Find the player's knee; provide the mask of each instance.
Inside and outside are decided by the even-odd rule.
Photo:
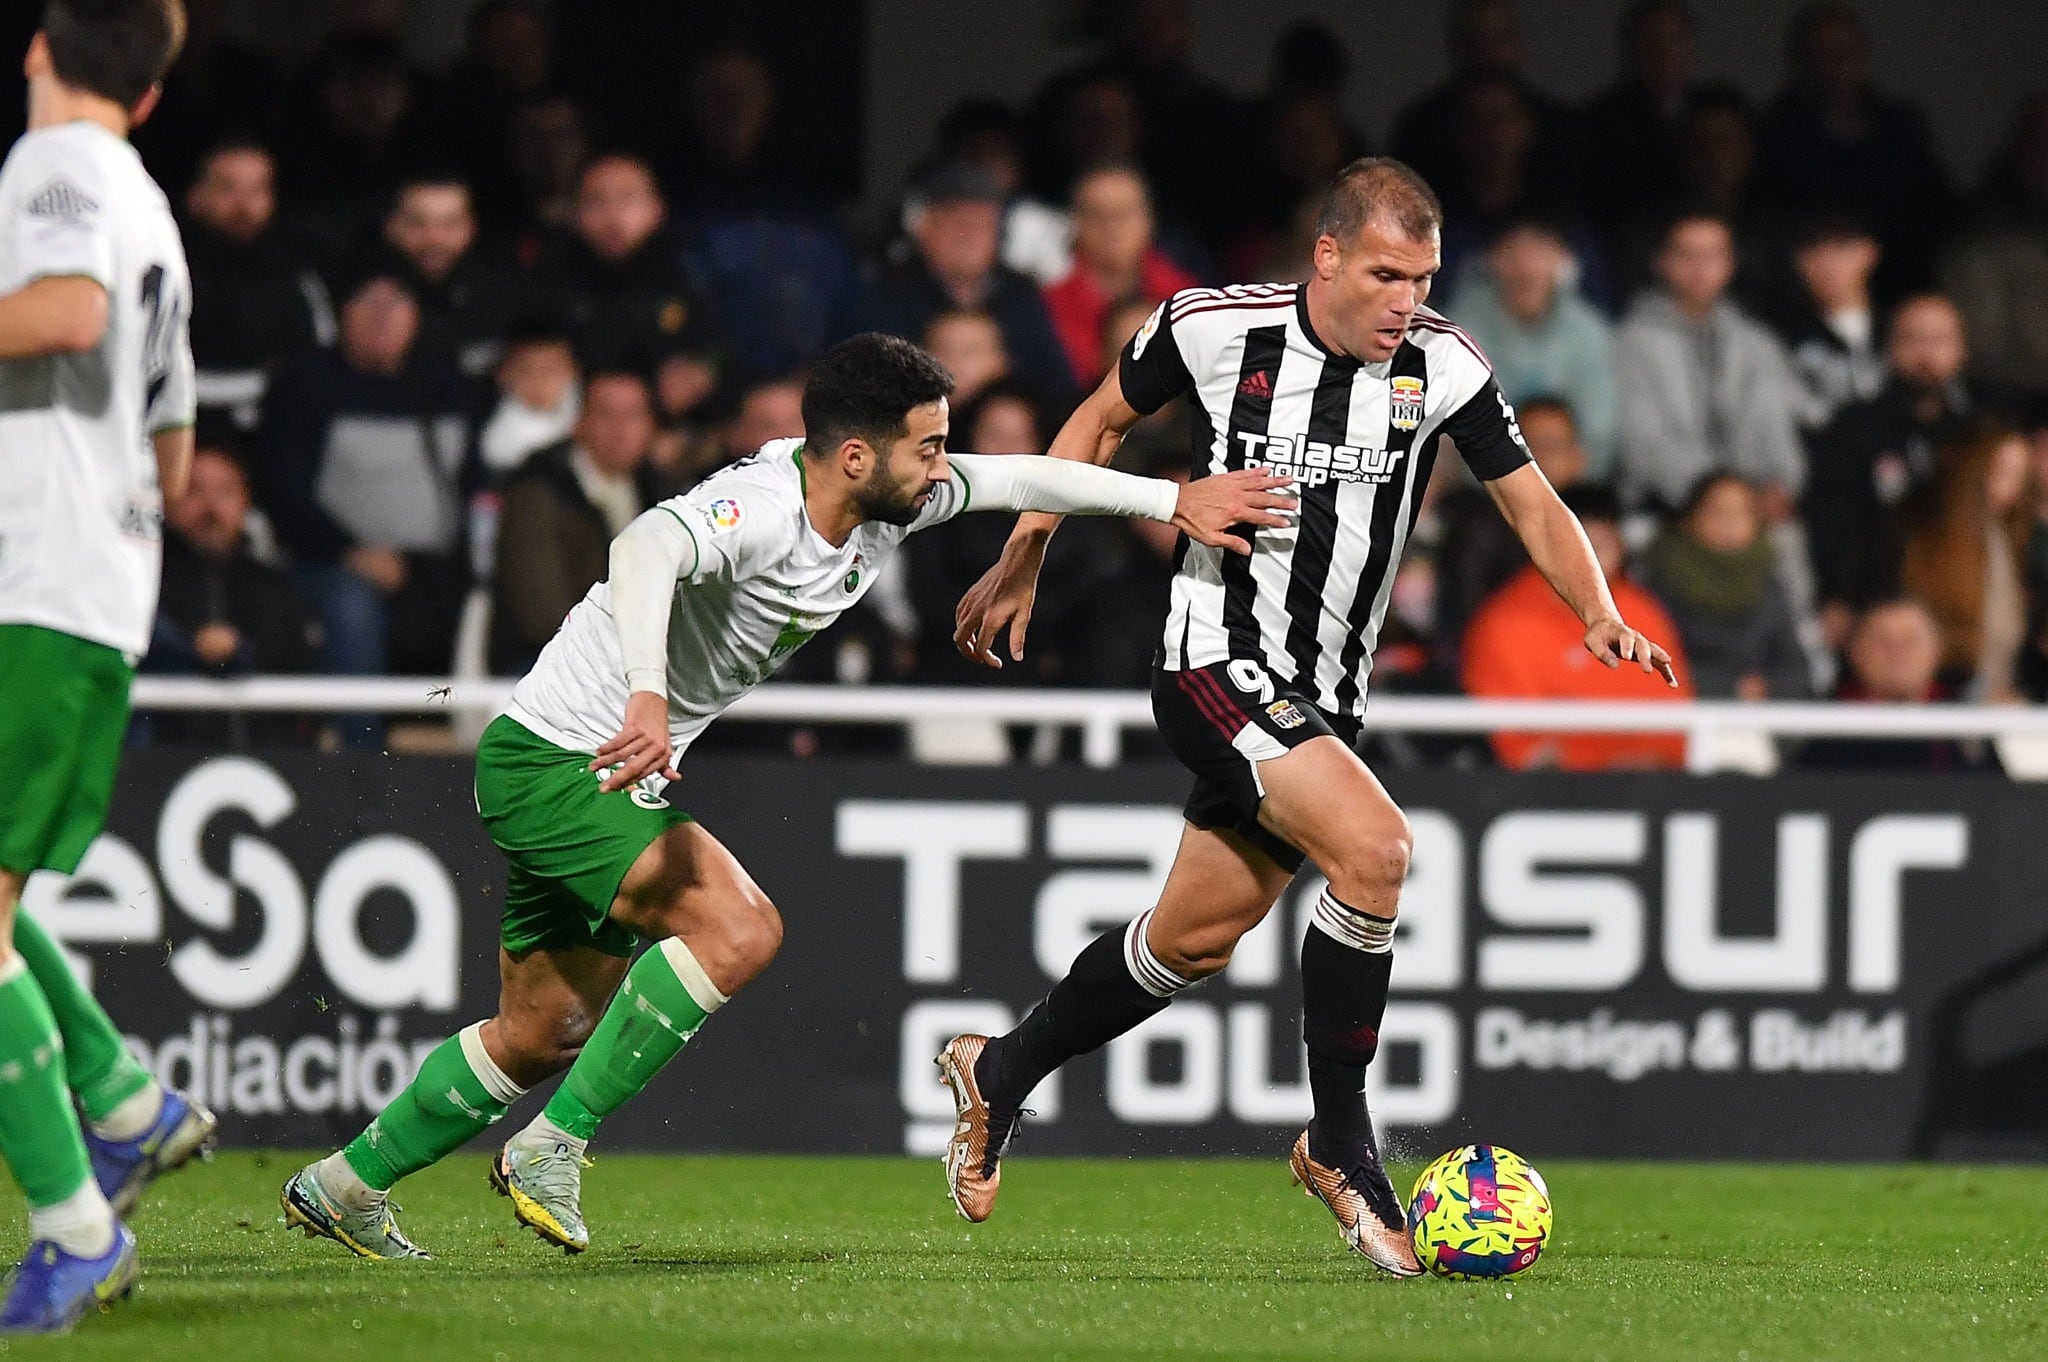
[[[778,911],[770,900],[757,889],[752,893],[745,913],[741,916],[737,931],[736,948],[739,955],[757,973],[771,962],[779,951],[783,938],[783,923]]]
[[[1408,874],[1412,853],[1412,834],[1406,816],[1393,809],[1388,816],[1377,818],[1354,830],[1333,865],[1325,868],[1333,888],[1340,898],[1352,903],[1398,891]]]
[[[1201,927],[1178,932],[1169,940],[1159,944],[1155,951],[1161,963],[1181,978],[1194,981],[1220,973],[1228,964],[1243,933],[1233,924],[1206,924]]]

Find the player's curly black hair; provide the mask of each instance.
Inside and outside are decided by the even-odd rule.
[[[130,109],[162,79],[181,47],[186,32],[183,0],[48,0],[42,23],[56,76],[68,86],[102,96]]]
[[[911,409],[951,396],[954,378],[937,359],[916,344],[895,336],[868,331],[829,347],[812,362],[801,402],[807,452],[824,456],[850,438],[860,438],[879,450],[903,436]]]

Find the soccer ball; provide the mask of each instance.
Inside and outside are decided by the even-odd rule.
[[[1417,1256],[1429,1272],[1455,1279],[1502,1278],[1521,1272],[1535,1263],[1552,1228],[1552,1210],[1546,1184],[1535,1168],[1508,1149],[1483,1144],[1464,1146],[1442,1155],[1417,1177],[1410,1203],[1407,1223]]]

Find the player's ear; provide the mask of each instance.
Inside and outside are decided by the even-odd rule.
[[[25,79],[32,80],[53,70],[46,33],[39,29],[33,35],[24,56],[23,71]]]
[[[1317,276],[1326,281],[1334,277],[1340,269],[1342,260],[1342,248],[1332,235],[1324,234],[1318,236],[1313,249],[1313,263]]]
[[[150,117],[160,102],[163,90],[161,83],[152,85],[130,110],[129,119],[131,128],[140,126]]]
[[[837,461],[841,471],[854,481],[861,481],[867,476],[878,457],[876,452],[865,439],[858,437],[849,437],[841,442],[837,454]]]

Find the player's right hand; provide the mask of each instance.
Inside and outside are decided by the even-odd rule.
[[[1021,661],[1034,602],[1038,573],[1044,559],[1045,537],[1016,535],[1006,544],[1002,556],[962,598],[956,609],[955,647],[966,659],[999,670],[1004,663],[994,650],[1006,627],[1011,632],[1011,658]]]
[[[656,771],[672,782],[681,779],[672,764],[666,697],[647,691],[634,691],[628,698],[624,723],[617,734],[599,749],[587,769],[595,773],[612,767],[604,776],[600,787],[606,794],[627,788]]]
[[[1297,508],[1297,498],[1279,494],[1277,489],[1292,486],[1292,478],[1262,470],[1244,469],[1201,478],[1182,485],[1172,523],[1199,543],[1246,555],[1252,551],[1248,537],[1232,531],[1240,525],[1283,527],[1291,523],[1285,514]]]

